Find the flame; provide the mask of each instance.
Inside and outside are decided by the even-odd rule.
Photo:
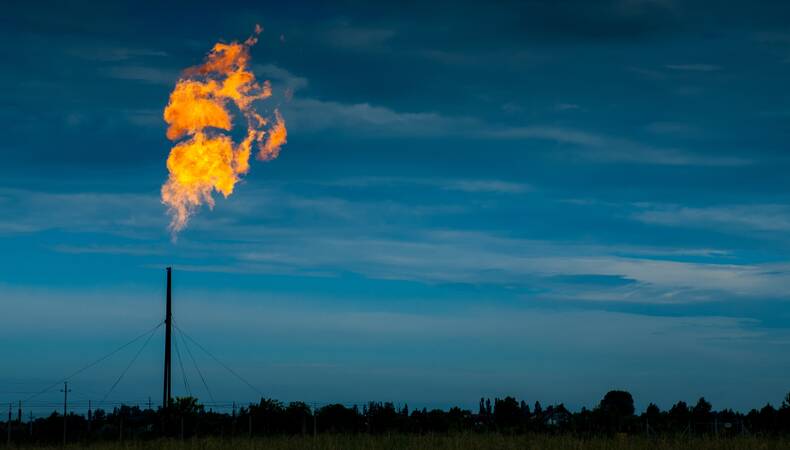
[[[213,191],[219,191],[225,198],[232,194],[235,185],[249,169],[249,159],[254,145],[258,150],[259,160],[271,160],[279,155],[280,147],[286,143],[287,132],[280,112],[275,107],[273,123],[253,109],[253,102],[271,97],[272,91],[269,81],[259,82],[248,68],[250,47],[257,43],[257,36],[264,30],[260,25],[256,25],[254,34],[242,43],[216,43],[202,65],[186,69],[172,91],[163,115],[168,126],[166,137],[173,141],[180,141],[172,147],[167,162],[169,177],[161,190],[161,198],[171,216],[170,229],[174,234],[183,229],[196,209],[204,203],[214,207]],[[230,132],[233,128],[233,115],[228,108],[231,104],[235,105],[245,120],[247,128],[246,135],[238,144],[221,131]]]

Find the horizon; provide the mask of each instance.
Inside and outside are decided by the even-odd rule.
[[[0,323],[0,404],[15,404],[156,325],[164,316],[165,267],[173,266],[173,309],[178,325],[269,398],[323,404],[395,401],[422,408],[459,406],[474,411],[479,398],[514,397],[527,402],[593,408],[610,389],[629,391],[639,412],[652,402],[664,410],[681,400],[692,405],[702,396],[715,408],[745,412],[767,404],[780,405],[788,390],[790,327],[790,187],[789,4],[658,0],[575,1],[421,6],[249,2],[97,5],[87,2],[43,6],[13,1],[1,23],[6,63],[0,73],[3,142],[0,148]],[[273,96],[260,105],[261,113],[281,112],[289,133],[275,160],[254,160],[228,197],[214,191],[215,207],[199,206],[174,240],[160,190],[168,178],[169,141],[163,112],[183,70],[202,64],[215,43],[245,42],[259,23],[263,28],[250,52],[249,69],[259,81],[270,80]],[[110,388],[137,351],[134,345],[72,381],[75,401],[159,399],[161,394],[162,334],[159,329],[117,386]],[[204,355],[194,354],[202,376],[183,353],[188,390],[174,356],[173,394],[207,399],[202,374],[217,400],[242,401],[260,396]],[[60,386],[36,398],[41,402],[61,402]]]

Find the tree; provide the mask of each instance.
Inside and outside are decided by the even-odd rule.
[[[620,431],[623,425],[624,420],[632,416],[635,410],[633,398],[631,394],[626,391],[617,390],[613,390],[608,392],[601,401],[599,405],[599,412],[610,431],[614,429]]]
[[[612,390],[607,393],[601,401],[599,407],[604,413],[618,417],[631,416],[635,412],[633,396],[628,391]]]
[[[709,422],[711,418],[712,405],[703,398],[702,396],[692,410],[692,415],[696,423],[701,423]]]
[[[689,425],[689,423],[691,416],[688,406],[684,401],[679,401],[671,407],[668,413],[668,417],[670,424],[676,431],[680,431]]]
[[[655,418],[659,416],[660,414],[660,410],[658,406],[651,402],[647,407],[645,413],[646,416],[650,418]]]
[[[645,421],[645,425],[647,426],[648,434],[652,430],[657,430],[661,428],[662,416],[660,408],[658,406],[651,402],[647,407],[642,417]]]
[[[528,418],[529,418],[530,414],[530,409],[528,404],[523,400],[522,400],[520,404],[520,407],[523,417]]]
[[[495,401],[494,416],[494,421],[497,427],[501,429],[511,428],[516,426],[520,423],[521,413],[521,409],[519,403],[515,398],[508,396],[501,400],[497,399]]]

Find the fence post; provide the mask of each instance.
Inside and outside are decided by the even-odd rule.
[[[9,402],[8,417],[8,421],[6,422],[7,434],[7,446],[10,447],[11,443],[11,428],[12,408],[12,404],[13,403]]]

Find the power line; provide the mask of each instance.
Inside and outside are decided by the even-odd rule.
[[[180,352],[178,344],[178,338],[175,334],[173,340],[176,352],[177,357],[181,371],[184,385],[188,395],[192,397],[191,390],[187,381],[186,373],[184,369]]]
[[[196,361],[187,342],[184,338],[183,333],[180,329],[176,330],[181,334],[182,343],[183,343],[186,350],[191,359],[196,370],[212,402],[215,402],[213,395]]]
[[[263,397],[264,395],[262,391],[253,385],[232,369],[222,362],[215,356],[191,337],[185,332],[176,324],[174,325],[178,330],[184,336],[197,346],[208,355],[229,372],[243,382],[250,388],[255,391]]]
[[[163,324],[161,323],[151,331],[147,339],[131,360],[124,370],[110,388],[108,392],[104,396],[101,401],[104,401],[115,388],[119,383],[128,371],[136,361],[140,355],[152,338],[157,330]]]
[[[90,368],[102,362],[125,348],[154,331],[161,326],[163,322],[159,322],[156,326],[131,340],[109,353],[81,368],[70,375],[56,382],[44,389],[23,400],[24,403],[44,393]]]

